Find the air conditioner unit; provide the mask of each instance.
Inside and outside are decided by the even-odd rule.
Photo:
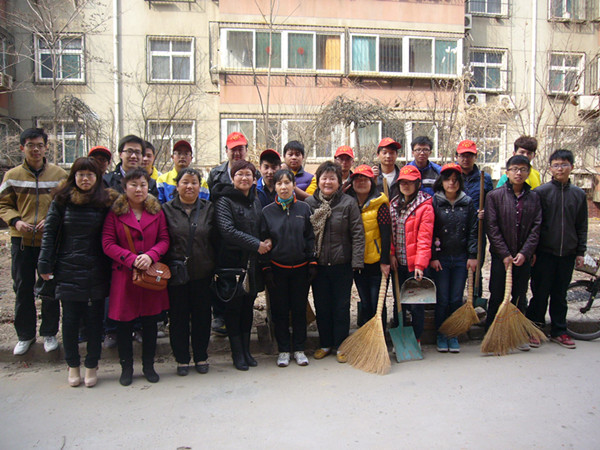
[[[472,15],[470,14],[465,14],[464,21],[464,25],[465,31],[471,30],[472,28]]]
[[[514,100],[510,95],[498,95],[497,100],[498,106],[506,110],[510,110],[511,111],[515,109],[515,105]]]
[[[588,95],[582,95],[584,96],[579,96],[578,101],[579,99],[578,106],[578,111],[585,112],[596,111],[600,110],[600,96]]]
[[[468,106],[482,106],[486,104],[486,94],[476,93],[467,93],[465,96],[465,102],[466,102]]]
[[[5,91],[7,91],[12,89],[12,78],[9,74],[0,73],[0,90]]]

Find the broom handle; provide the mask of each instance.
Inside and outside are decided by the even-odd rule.
[[[394,291],[395,289],[397,308],[400,315],[401,309],[400,292],[398,275],[396,270],[392,270],[392,274],[394,282]],[[389,187],[388,187],[386,178],[384,176],[383,181],[384,194],[388,197],[388,201],[390,202],[390,209],[391,207],[391,201],[389,191]],[[387,290],[387,284],[386,286],[386,292]],[[379,304],[378,307],[379,309]]]
[[[481,265],[481,253],[483,249],[483,219],[478,219],[478,229],[477,262],[475,281],[475,288],[476,292],[479,292],[480,285]],[[484,178],[485,172],[482,170],[480,173],[480,189],[479,206],[479,210],[482,210],[484,207]]]
[[[509,303],[510,301],[512,289],[512,262],[506,271],[506,278],[505,287],[504,298],[502,303]]]
[[[473,304],[473,275],[474,277],[473,271],[469,269],[468,274],[468,290],[467,303],[471,305]]]
[[[379,296],[377,306],[376,315],[378,319],[381,319],[383,308],[385,304],[385,299],[386,299],[389,276],[387,277],[383,277],[382,275],[382,278],[379,291]]]

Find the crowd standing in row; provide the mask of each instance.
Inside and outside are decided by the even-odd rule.
[[[428,160],[434,145],[428,137],[418,137],[410,144],[415,160],[400,168],[396,163],[401,144],[387,137],[377,147],[378,165],[352,167],[355,155],[349,146],[338,147],[333,160],[320,165],[314,176],[303,169],[305,147],[298,140],[287,143],[282,156],[270,148],[260,153],[259,170],[246,159],[248,142],[242,133],[232,132],[226,140],[227,161],[212,170],[206,181],[190,166],[194,150],[187,141],[176,142],[172,150],[173,170],[161,175],[154,166],[155,150],[151,143],[129,134],[117,146],[120,160],[113,171],[107,172],[113,154],[101,145],[75,161],[69,173],[46,161],[47,136],[42,129],[26,129],[20,136],[23,164],[8,171],[0,188],[0,217],[10,225],[12,266],[15,295],[16,355],[24,354],[35,340],[37,315],[34,300],[34,284],[55,279],[55,296],[63,306],[63,341],[70,385],[95,385],[102,344],[117,346],[121,367],[120,384],[129,386],[133,378],[132,333],[141,334],[143,374],[150,383],[160,381],[154,367],[158,323],[169,318],[170,340],[179,375],[187,376],[192,358],[197,372],[204,374],[209,370],[207,351],[211,328],[229,336],[233,363],[241,371],[257,365],[249,350],[256,293],[266,290],[279,352],[276,364],[285,368],[293,358],[300,367],[310,363],[305,352],[308,293],[312,285],[320,344],[313,357],[318,360],[334,352],[339,363],[347,360],[337,349],[349,334],[351,288],[354,280],[360,298],[357,322],[362,325],[375,315],[381,279],[394,271],[400,284],[410,277],[432,277],[437,285],[436,329],[461,305],[468,271],[476,271],[478,252],[481,263],[485,251],[477,246],[478,219],[484,219],[491,252],[490,298],[486,326],[490,327],[503,296],[506,268],[513,266],[512,301],[535,323],[543,327],[549,300],[552,339],[565,347],[576,348],[566,331],[566,292],[574,267],[582,265],[587,241],[587,205],[585,193],[568,180],[575,161],[570,150],[558,150],[549,157],[552,180],[540,186],[540,174],[531,167],[538,141],[525,135],[516,141],[514,154],[507,162],[505,176],[494,191],[489,174],[484,177],[485,209],[481,209],[476,143],[466,140],[458,144],[455,163],[439,166]],[[59,302],[43,296],[40,332],[47,353],[58,348]],[[132,282],[132,270],[144,271],[160,260],[169,265],[172,277],[166,290],[149,290]],[[403,305],[401,316],[394,301],[392,324],[410,320],[418,340],[424,328],[424,307]],[[437,351],[459,353],[458,341],[437,333]],[[83,378],[80,372],[79,327],[85,321],[87,341]],[[528,305],[526,296],[530,275],[533,297]],[[520,350],[541,345],[534,338]]]

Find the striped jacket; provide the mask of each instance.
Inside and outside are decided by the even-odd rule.
[[[19,219],[31,224],[35,227],[40,221],[44,220],[52,200],[52,192],[67,175],[65,171],[56,165],[48,163],[44,159],[44,166],[37,176],[28,165],[26,161],[21,165],[6,172],[0,187],[0,216],[10,227],[10,237],[23,237],[23,245],[40,247],[43,231],[21,233],[14,227],[15,219]]]

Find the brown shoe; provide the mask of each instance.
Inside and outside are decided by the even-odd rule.
[[[322,359],[327,356],[331,353],[331,349],[326,349],[320,348],[315,351],[314,355],[313,355],[315,359]]]
[[[84,378],[85,386],[90,388],[96,385],[97,381],[97,367],[95,368],[86,368],[85,371],[85,376]]]
[[[80,367],[69,367],[68,374],[68,384],[72,387],[78,387],[81,381],[80,374]]]
[[[338,363],[346,363],[347,361],[347,357],[344,353],[338,352],[337,351],[336,358]]]

